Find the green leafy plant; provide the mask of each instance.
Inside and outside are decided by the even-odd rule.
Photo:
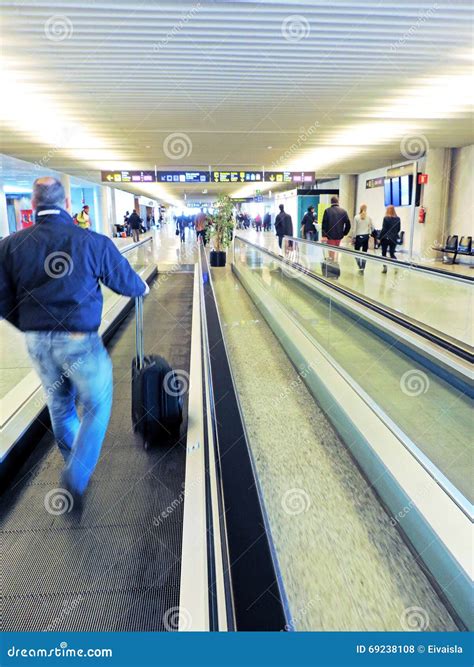
[[[214,249],[218,252],[225,250],[231,243],[234,226],[233,212],[234,208],[234,201],[227,195],[220,195],[215,205],[215,210],[213,215],[209,216],[209,225],[206,232],[208,240],[212,241]]]

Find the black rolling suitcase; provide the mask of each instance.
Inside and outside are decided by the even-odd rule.
[[[337,279],[340,275],[340,269],[339,264],[331,260],[325,259],[321,264],[322,275],[325,277]]]
[[[138,297],[135,304],[136,314],[136,342],[137,354],[132,363],[132,422],[134,431],[139,433],[142,438],[145,448],[177,436],[182,419],[182,396],[179,391],[179,380],[171,367],[163,357],[155,355],[145,356],[144,351],[143,320],[143,297]]]

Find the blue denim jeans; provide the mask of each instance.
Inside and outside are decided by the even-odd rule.
[[[35,368],[41,379],[46,396],[55,438],[66,463],[61,480],[73,492],[82,494],[87,486],[98,460],[110,417],[113,389],[112,364],[99,333],[42,332],[26,332],[27,347]],[[79,417],[76,407],[76,401],[82,410]]]

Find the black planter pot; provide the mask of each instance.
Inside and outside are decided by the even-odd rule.
[[[210,265],[213,267],[224,267],[226,264],[226,251],[220,251],[210,250]]]

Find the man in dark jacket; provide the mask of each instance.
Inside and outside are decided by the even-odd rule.
[[[129,217],[128,222],[130,228],[132,232],[132,238],[134,242],[139,242],[139,237],[140,229],[143,221],[134,209]]]
[[[36,224],[0,241],[0,316],[25,333],[26,343],[34,366],[43,384],[55,437],[66,464],[62,474],[62,485],[72,499],[82,496],[98,460],[108,424],[112,402],[112,364],[98,332],[101,319],[103,298],[100,287],[100,282],[117,293],[132,297],[147,293],[149,288],[121,254],[110,239],[100,234],[77,227],[65,209],[67,204],[63,187],[59,181],[51,177],[36,179],[33,187],[32,206],[35,210]],[[76,410],[76,399],[82,407],[81,418]]]
[[[331,196],[331,206],[325,210],[322,222],[322,240],[328,244],[328,245],[339,246],[342,238],[348,234],[351,228],[351,224],[346,210],[339,206],[338,196]]]
[[[271,227],[271,216],[270,212],[267,211],[264,216],[263,221],[263,230],[266,231],[270,231]]]
[[[312,241],[314,240],[318,241],[318,232],[316,226],[316,220],[314,212],[314,206],[310,205],[307,210],[307,211],[303,217],[301,224],[301,228],[302,238]]]
[[[280,211],[276,217],[275,222],[275,231],[278,238],[278,243],[280,250],[282,247],[282,241],[284,236],[293,236],[293,226],[291,216],[284,211],[284,205],[280,203],[279,208]]]

